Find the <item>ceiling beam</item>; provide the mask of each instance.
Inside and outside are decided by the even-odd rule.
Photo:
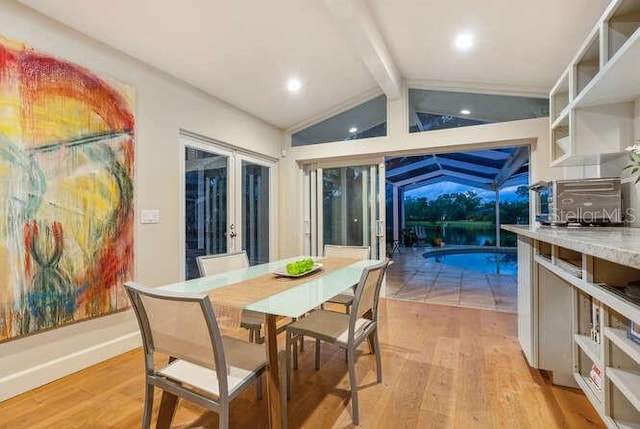
[[[441,176],[405,186],[400,188],[405,192],[423,187],[437,183],[444,182],[451,182],[476,188],[486,190],[492,190],[490,185],[485,183],[475,182],[469,180],[445,175],[441,175]]]
[[[492,150],[490,149],[488,150],[469,151],[463,152],[466,154],[494,160],[508,159],[512,155],[508,152],[497,150]]]
[[[496,168],[476,163],[472,163],[463,161],[456,160],[444,157],[438,156],[438,161],[441,166],[446,167],[456,167],[462,169],[468,170],[471,172],[477,172],[489,174],[497,174],[500,170]]]
[[[529,146],[522,146],[517,148],[510,158],[506,161],[500,172],[495,177],[493,181],[493,185],[495,189],[498,189],[515,173],[527,162],[529,161]]]
[[[386,174],[386,178],[388,179],[394,176],[407,173],[421,168],[436,164],[435,156],[431,156],[425,159],[407,164],[387,171]]]
[[[405,186],[417,182],[425,181],[440,176],[455,177],[459,179],[464,179],[471,183],[476,183],[481,184],[484,186],[491,186],[491,179],[483,179],[483,178],[468,174],[445,170],[438,170],[436,171],[406,179],[401,181],[395,182],[395,185],[400,186]]]
[[[386,172],[386,178],[391,181],[393,177],[399,175],[411,172],[424,167],[432,165],[438,165],[439,169],[448,169],[445,167],[453,167],[461,169],[468,170],[470,175],[476,172],[487,174],[496,174],[500,172],[500,169],[476,163],[461,161],[440,156],[434,155],[433,157],[410,163],[400,167],[390,170]]]
[[[400,98],[402,93],[401,86],[401,76],[390,54],[385,41],[373,18],[370,10],[363,0],[325,0],[326,5],[333,16],[342,28],[353,47],[389,100],[396,100]]]

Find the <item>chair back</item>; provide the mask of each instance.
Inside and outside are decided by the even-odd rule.
[[[377,311],[380,292],[383,278],[389,263],[388,259],[377,264],[364,268],[359,282],[356,288],[354,296],[353,309],[351,312],[349,332],[352,336],[355,325],[357,319],[363,317],[369,318],[373,321],[377,321]]]
[[[331,257],[348,258],[360,260],[370,259],[370,246],[350,246],[334,245],[326,244],[324,247],[324,257]]]
[[[205,295],[197,294],[188,294],[158,290],[146,287],[133,282],[127,282],[124,286],[130,298],[140,327],[145,355],[145,364],[148,376],[155,373],[154,354],[158,352],[202,366],[217,370],[220,397],[226,396],[228,390],[225,357],[220,333],[209,298]]]
[[[216,274],[249,267],[249,261],[245,250],[238,252],[201,256],[197,257],[197,263],[201,278],[202,277],[210,276]]]

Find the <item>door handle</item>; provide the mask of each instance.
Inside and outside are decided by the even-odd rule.
[[[235,238],[237,235],[237,233],[235,231],[235,226],[236,225],[232,224],[230,226],[230,231],[229,235],[231,238]]]

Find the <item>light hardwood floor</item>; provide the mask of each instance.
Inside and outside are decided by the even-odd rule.
[[[360,398],[361,428],[603,428],[603,424],[582,393],[576,390],[552,386],[544,375],[528,367],[519,349],[516,337],[516,315],[507,313],[388,299],[380,301],[381,343],[383,367],[383,384],[375,383],[375,362],[364,343],[357,361]],[[0,428],[16,429],[25,428],[140,428],[143,391],[143,364],[141,350],[135,350],[0,404]],[[300,369],[293,372],[292,399],[289,403],[290,428],[340,428],[351,427],[348,379],[343,351],[323,343],[320,372],[313,369],[313,343],[309,341],[300,361]],[[255,389],[250,389],[231,403],[231,428],[264,428],[267,424],[266,400],[256,400]],[[217,428],[217,415],[181,401],[174,422],[174,428]]]

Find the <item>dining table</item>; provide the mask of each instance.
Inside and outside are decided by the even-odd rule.
[[[269,428],[287,428],[287,411],[279,371],[277,336],[278,320],[282,318],[298,318],[318,307],[334,296],[343,292],[358,283],[364,268],[381,262],[375,259],[361,260],[333,257],[321,258],[302,255],[251,266],[214,275],[160,286],[160,289],[184,293],[203,293],[208,295],[220,324],[224,314],[238,322],[242,309],[257,311],[265,314],[265,346],[268,368],[266,384],[269,415]],[[160,429],[169,428],[177,403],[177,397],[167,392],[163,392],[156,427]],[[313,271],[304,275],[288,275],[285,268],[287,264],[311,257],[314,261]]]

